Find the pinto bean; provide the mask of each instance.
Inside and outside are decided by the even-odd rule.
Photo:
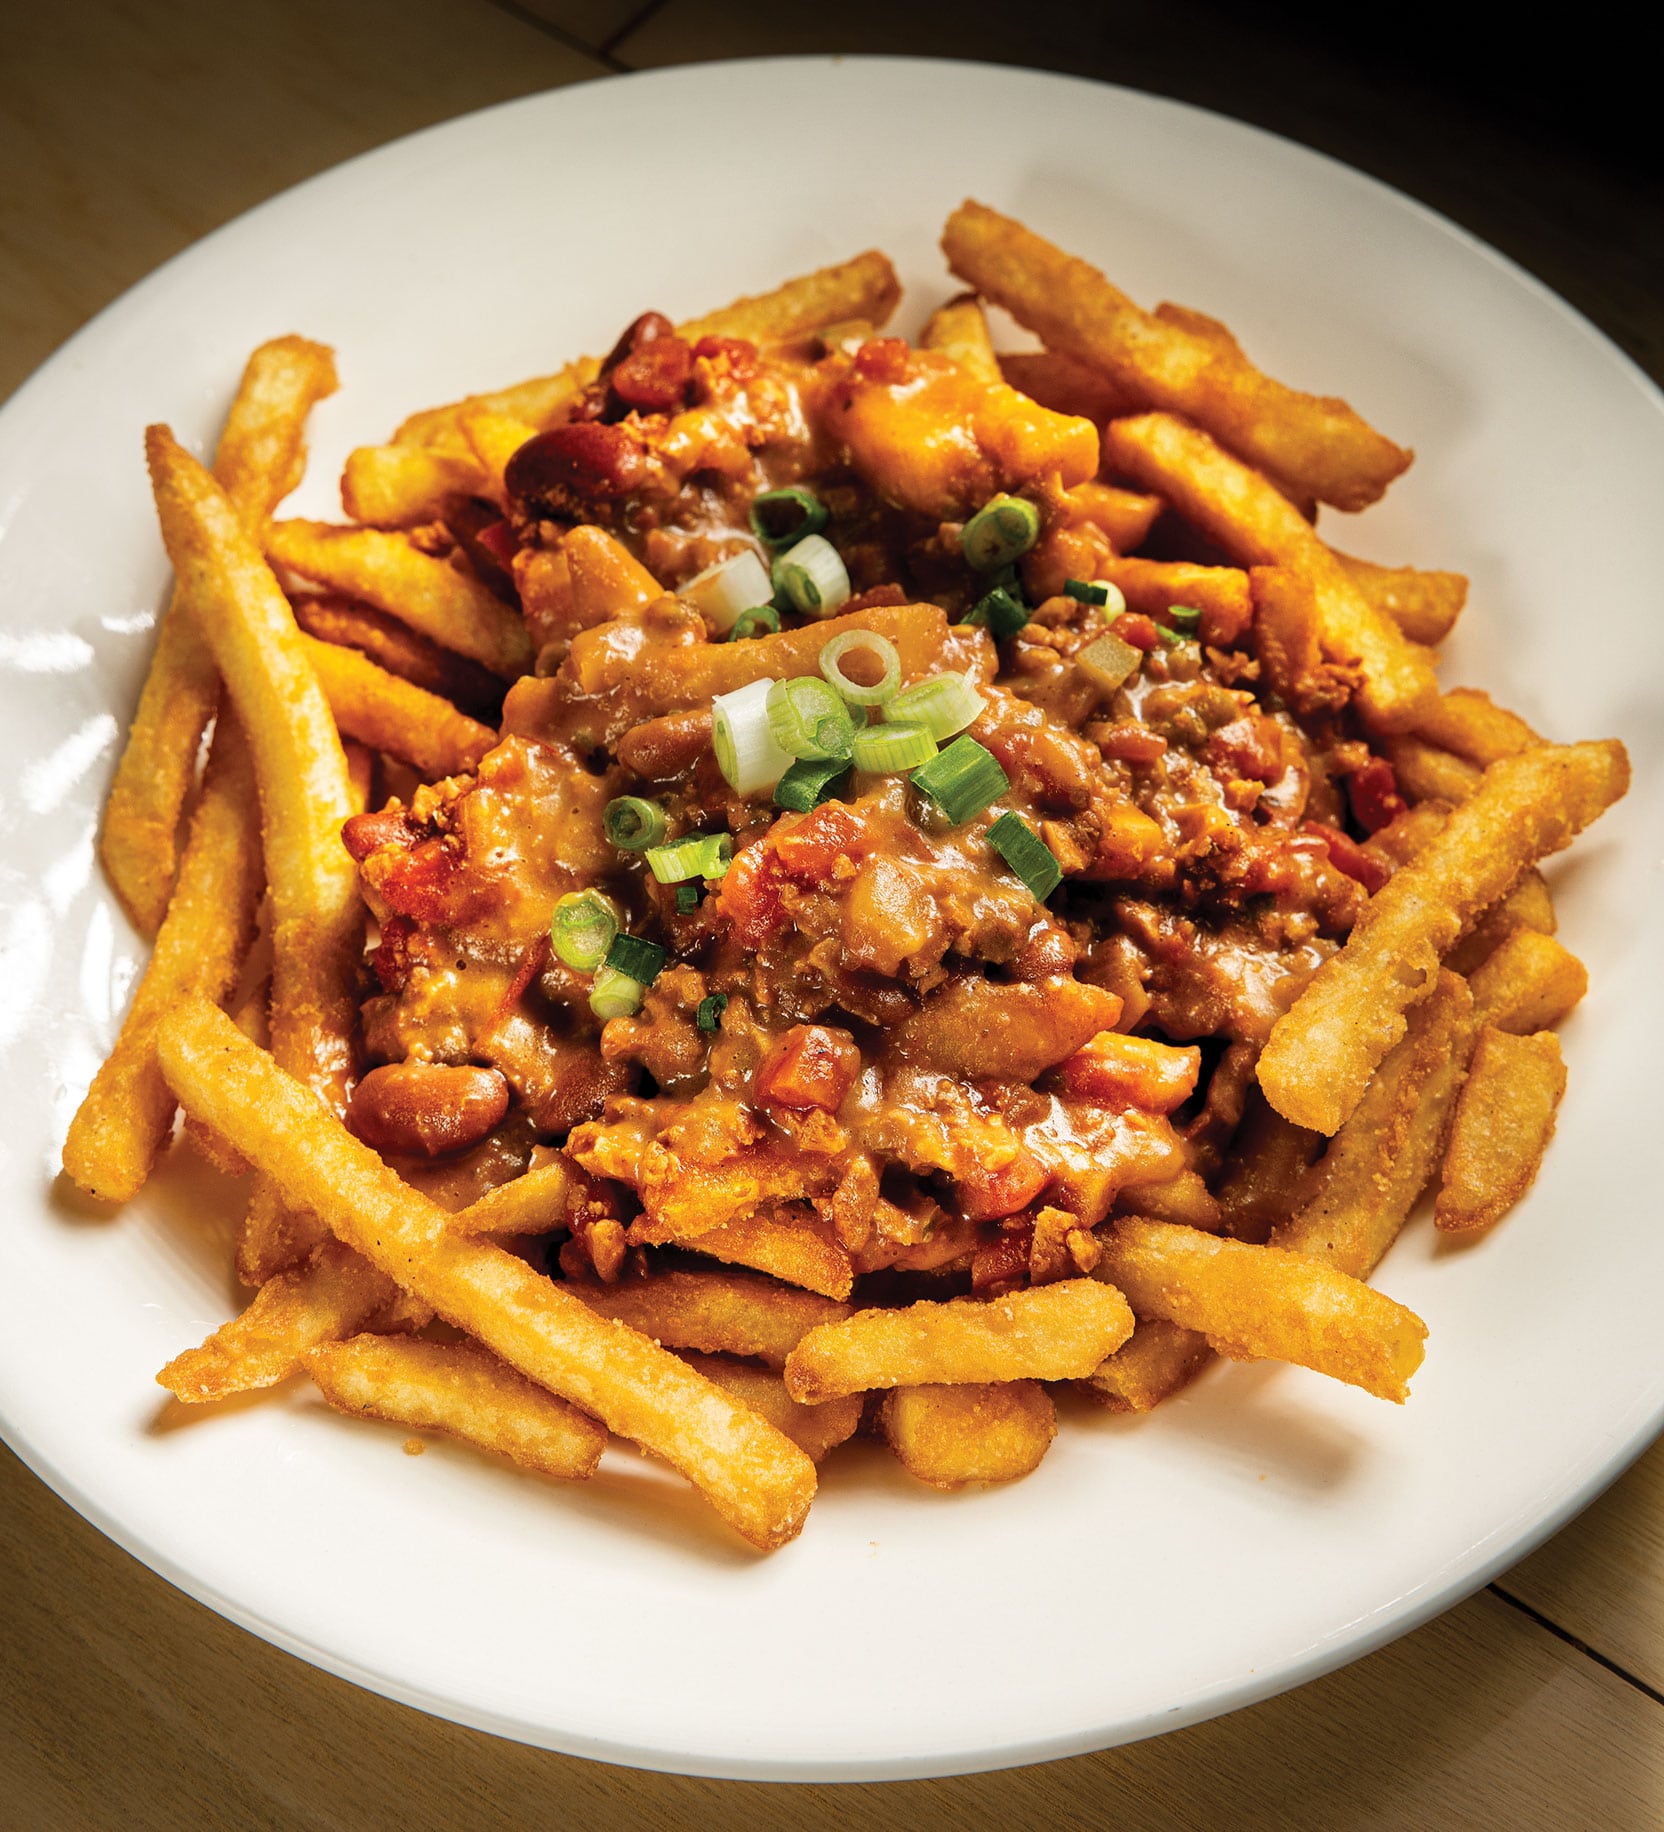
[[[460,1152],[477,1144],[503,1120],[509,1101],[509,1084],[496,1069],[470,1065],[452,1066],[412,1060],[375,1068],[358,1083],[346,1108],[345,1123],[355,1136],[379,1152],[434,1158]]]

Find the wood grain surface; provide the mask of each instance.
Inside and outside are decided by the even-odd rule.
[[[0,1831],[196,1828],[453,1829],[769,1827],[1182,1829],[1654,1828],[1664,1824],[1664,1446],[1656,1446],[1602,1500],[1495,1586],[1417,1633],[1331,1677],[1229,1718],[1119,1751],[1004,1774],[876,1787],[767,1787],[638,1774],[527,1749],[437,1721],[328,1677],[232,1627],[130,1560],[0,1450]],[[1658,188],[1610,142],[1536,131],[1522,113],[1300,25],[1300,9],[1226,9],[1191,0],[1082,9],[1072,0],[1033,0],[1021,10],[850,0],[834,14],[740,0],[248,0],[239,6],[208,0],[62,0],[9,20],[0,59],[0,396],[119,291],[207,231],[288,184],[405,131],[496,100],[619,69],[706,57],[803,50],[946,52],[1074,70],[1200,102],[1336,153],[1444,210],[1563,291],[1657,376],[1664,372]]]

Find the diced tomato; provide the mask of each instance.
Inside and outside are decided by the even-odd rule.
[[[842,855],[858,863],[873,850],[863,821],[845,806],[828,802],[788,829],[771,833],[767,843],[775,853],[786,876],[801,886],[829,882],[837,858]]]
[[[1019,1287],[1027,1282],[1033,1234],[1033,1221],[1025,1218],[1019,1225],[1006,1225],[992,1240],[979,1244],[972,1257],[972,1294],[981,1297],[994,1297]]]
[[[1359,882],[1372,896],[1387,882],[1391,874],[1385,866],[1344,833],[1323,823],[1309,820],[1302,824],[1302,832],[1325,841],[1331,862],[1339,871]]]
[[[761,946],[786,921],[783,894],[787,885],[806,887],[830,883],[839,856],[859,862],[873,850],[862,821],[843,805],[829,802],[791,825],[779,824],[764,840],[739,852],[721,883],[716,912],[732,924],[737,939],[750,948]]]
[[[478,531],[474,537],[478,545],[505,571],[510,571],[518,548],[518,543],[511,523],[505,518],[490,523]]]
[[[760,1105],[798,1110],[813,1109],[835,1112],[860,1072],[860,1052],[851,1035],[841,1028],[818,1025],[796,1025],[775,1037],[766,1050],[753,1081],[753,1095]]]
[[[736,938],[747,948],[757,949],[784,923],[782,891],[784,879],[775,850],[765,840],[738,853],[721,882],[715,905],[719,916],[731,923]]]
[[[708,335],[698,340],[693,351],[695,357],[713,362],[725,359],[730,373],[736,381],[747,381],[753,377],[758,367],[759,354],[757,346],[749,340],[724,336]]]
[[[1141,613],[1123,612],[1115,618],[1110,627],[1115,635],[1130,646],[1145,652],[1152,652],[1162,643],[1154,620]]]
[[[1103,1031],[1058,1067],[1058,1075],[1065,1091],[1119,1109],[1134,1107],[1153,1113],[1170,1113],[1195,1091],[1202,1057],[1198,1047],[1175,1047],[1152,1039]]]
[[[1407,804],[1399,791],[1393,766],[1387,758],[1374,757],[1369,764],[1346,779],[1348,797],[1352,812],[1359,824],[1372,834],[1388,825],[1407,810]]]
[[[957,1181],[955,1188],[960,1207],[967,1219],[979,1221],[996,1219],[1017,1212],[1034,1200],[1050,1179],[1050,1171],[1025,1147],[1019,1147],[1016,1156],[1005,1166],[991,1170],[979,1167]]]
[[[889,337],[870,340],[861,346],[854,359],[854,368],[865,380],[884,385],[894,385],[906,379],[910,370],[911,350],[904,339]]]
[[[407,851],[382,851],[366,863],[365,877],[390,910],[420,923],[458,926],[481,912],[486,894],[485,888],[467,868],[464,857],[451,842],[439,838],[426,840]]]
[[[391,915],[381,925],[378,944],[371,957],[371,965],[381,986],[388,992],[401,992],[409,978],[412,966],[409,948],[409,942],[416,929],[415,923],[405,916]]]

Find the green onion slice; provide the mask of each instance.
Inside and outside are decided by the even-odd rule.
[[[781,777],[774,790],[774,802],[779,807],[800,812],[808,812],[835,796],[842,781],[848,776],[851,766],[847,760],[796,760]]]
[[[618,910],[612,899],[596,889],[564,894],[556,903],[550,925],[551,942],[557,956],[564,964],[582,972],[592,972],[602,964],[609,948],[621,925]]]
[[[987,830],[987,839],[1009,866],[1023,881],[1037,900],[1042,901],[1062,882],[1063,873],[1060,864],[1050,849],[1018,814],[1008,811],[994,821]]]
[[[680,588],[678,595],[701,611],[719,633],[729,631],[737,618],[748,608],[767,601],[773,588],[767,570],[756,553],[747,548],[707,568]]]
[[[662,841],[666,828],[665,810],[657,803],[642,797],[626,796],[608,801],[603,814],[603,828],[608,841],[621,849],[635,851],[648,849]]]
[[[753,500],[750,511],[750,522],[753,532],[770,549],[789,547],[798,541],[823,529],[828,519],[828,510],[812,492],[802,487],[794,486],[772,490],[759,495]]]
[[[771,570],[776,603],[811,618],[821,618],[832,614],[851,597],[851,584],[843,560],[834,547],[821,535],[811,534],[775,557]]]
[[[1161,623],[1157,622],[1153,625],[1159,638],[1166,647],[1173,648],[1182,645],[1186,639],[1179,631]]]
[[[994,497],[964,525],[961,535],[962,551],[967,562],[978,570],[989,571],[1012,562],[1033,547],[1039,536],[1041,520],[1038,508],[1026,499],[1002,494]]]
[[[735,641],[754,638],[766,633],[775,633],[781,628],[780,613],[770,604],[761,604],[742,611],[736,619],[728,634],[728,640]]]
[[[854,742],[854,761],[856,769],[870,773],[894,773],[911,769],[935,757],[938,750],[936,739],[924,724],[911,722],[887,722],[865,728],[856,734]]]
[[[675,903],[676,913],[683,915],[691,914],[698,908],[701,901],[700,889],[692,883],[679,883],[676,888]]]
[[[900,683],[901,667],[899,653],[894,643],[879,633],[865,630],[852,630],[843,633],[827,642],[820,651],[819,668],[826,681],[850,704],[860,706],[881,705],[894,694]],[[874,657],[880,677],[870,685],[851,680],[842,665],[844,657],[857,651]]]
[[[886,721],[920,724],[939,742],[963,730],[983,711],[985,701],[966,673],[948,672],[929,677],[900,692],[885,703],[882,713]]]
[[[791,764],[793,757],[776,743],[769,728],[768,699],[775,682],[766,676],[731,692],[713,697],[713,750],[724,778],[740,796],[772,788]]]
[[[732,840],[730,835],[724,834],[689,837],[675,843],[647,849],[646,861],[656,879],[662,884],[678,884],[695,878],[720,879],[726,872],[732,857]]]
[[[1070,578],[1064,582],[1063,593],[1072,599],[1089,605],[1104,606],[1108,601],[1108,583],[1087,582]]]
[[[695,1020],[698,1029],[707,1032],[714,1032],[719,1028],[722,1015],[728,1004],[728,994],[710,994],[703,998],[696,1009]]]
[[[668,951],[660,945],[649,940],[620,932],[614,939],[607,952],[605,966],[630,977],[646,987],[651,985],[668,960]]]
[[[1028,610],[1017,597],[1004,587],[998,587],[984,596],[964,619],[965,623],[986,626],[997,640],[1005,640],[1024,628],[1029,620]]]
[[[590,1010],[603,1021],[632,1015],[640,1010],[644,991],[643,983],[617,969],[603,965],[596,972],[589,999]]]
[[[827,681],[815,676],[804,676],[775,682],[766,698],[766,714],[769,731],[776,745],[792,757],[818,760],[849,759],[855,736],[854,723],[841,697]]]
[[[1009,779],[995,757],[982,745],[968,736],[961,736],[913,772],[910,781],[939,807],[950,823],[958,826],[986,808],[1009,789]]]
[[[1176,630],[1188,635],[1193,634],[1199,630],[1203,613],[1199,608],[1181,605],[1169,605],[1166,614],[1168,623]]]
[[[1081,650],[1075,658],[1077,668],[1102,691],[1110,693],[1119,688],[1138,668],[1143,658],[1141,651],[1112,634],[1104,634]]]

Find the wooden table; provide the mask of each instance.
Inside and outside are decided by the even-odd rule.
[[[724,1825],[736,1832],[771,1826],[1232,1828],[1637,1828],[1664,1825],[1664,1443],[1547,1547],[1432,1625],[1337,1675],[1232,1717],[1127,1749],[1002,1775],[878,1787],[781,1789],[643,1775],[553,1756],[444,1724],[323,1675],[226,1624],[117,1551],[0,1450],[0,1829],[278,1827],[451,1829]],[[0,396],[98,308],[177,249],[285,185],[410,129],[507,97],[613,71],[705,57],[798,50],[943,52],[1074,70],[1181,96],[1285,132],[1376,172],[1464,222],[1562,290],[1656,375],[1664,374],[1657,167],[1639,164],[1621,86],[1597,132],[1571,133],[1528,117],[1558,94],[1551,85],[1510,105],[1401,54],[1354,23],[1348,39],[1299,32],[1286,9],[1257,9],[1253,27],[1197,0],[1091,9],[1055,0],[997,9],[852,0],[833,14],[747,0],[500,0],[172,0],[55,0],[8,24],[0,73]]]

